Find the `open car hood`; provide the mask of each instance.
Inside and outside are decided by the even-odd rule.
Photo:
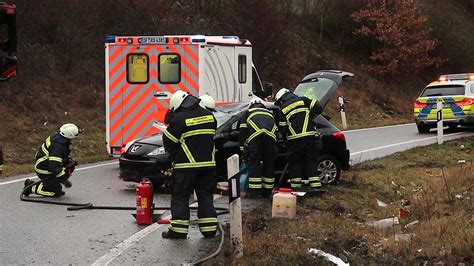
[[[312,100],[314,99],[318,100],[319,104],[324,108],[332,97],[333,97],[337,89],[342,83],[345,78],[354,76],[354,74],[349,72],[337,70],[322,70],[305,76],[296,88],[294,93],[299,96],[304,96]]]

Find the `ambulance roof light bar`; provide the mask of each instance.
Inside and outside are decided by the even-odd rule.
[[[115,41],[116,35],[106,35],[105,42],[106,43],[115,43]]]

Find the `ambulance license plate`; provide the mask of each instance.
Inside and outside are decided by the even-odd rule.
[[[452,106],[450,104],[444,103],[443,106],[443,108],[449,108]],[[435,109],[437,108],[437,104],[433,104],[432,108]]]

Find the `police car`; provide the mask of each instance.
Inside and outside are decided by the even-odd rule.
[[[419,133],[428,133],[430,129],[436,127],[437,117],[437,102],[441,101],[443,104],[442,116],[444,125],[446,125],[450,128],[455,128],[460,125],[474,125],[474,73],[466,73],[462,74],[455,74],[441,75],[439,80],[433,82],[426,86],[414,103],[414,117]]]

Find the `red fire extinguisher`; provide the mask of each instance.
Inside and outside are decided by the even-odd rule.
[[[137,224],[142,225],[148,225],[152,224],[153,214],[153,187],[152,183],[148,180],[144,179],[137,185],[136,190],[137,197],[136,206],[136,218]]]

